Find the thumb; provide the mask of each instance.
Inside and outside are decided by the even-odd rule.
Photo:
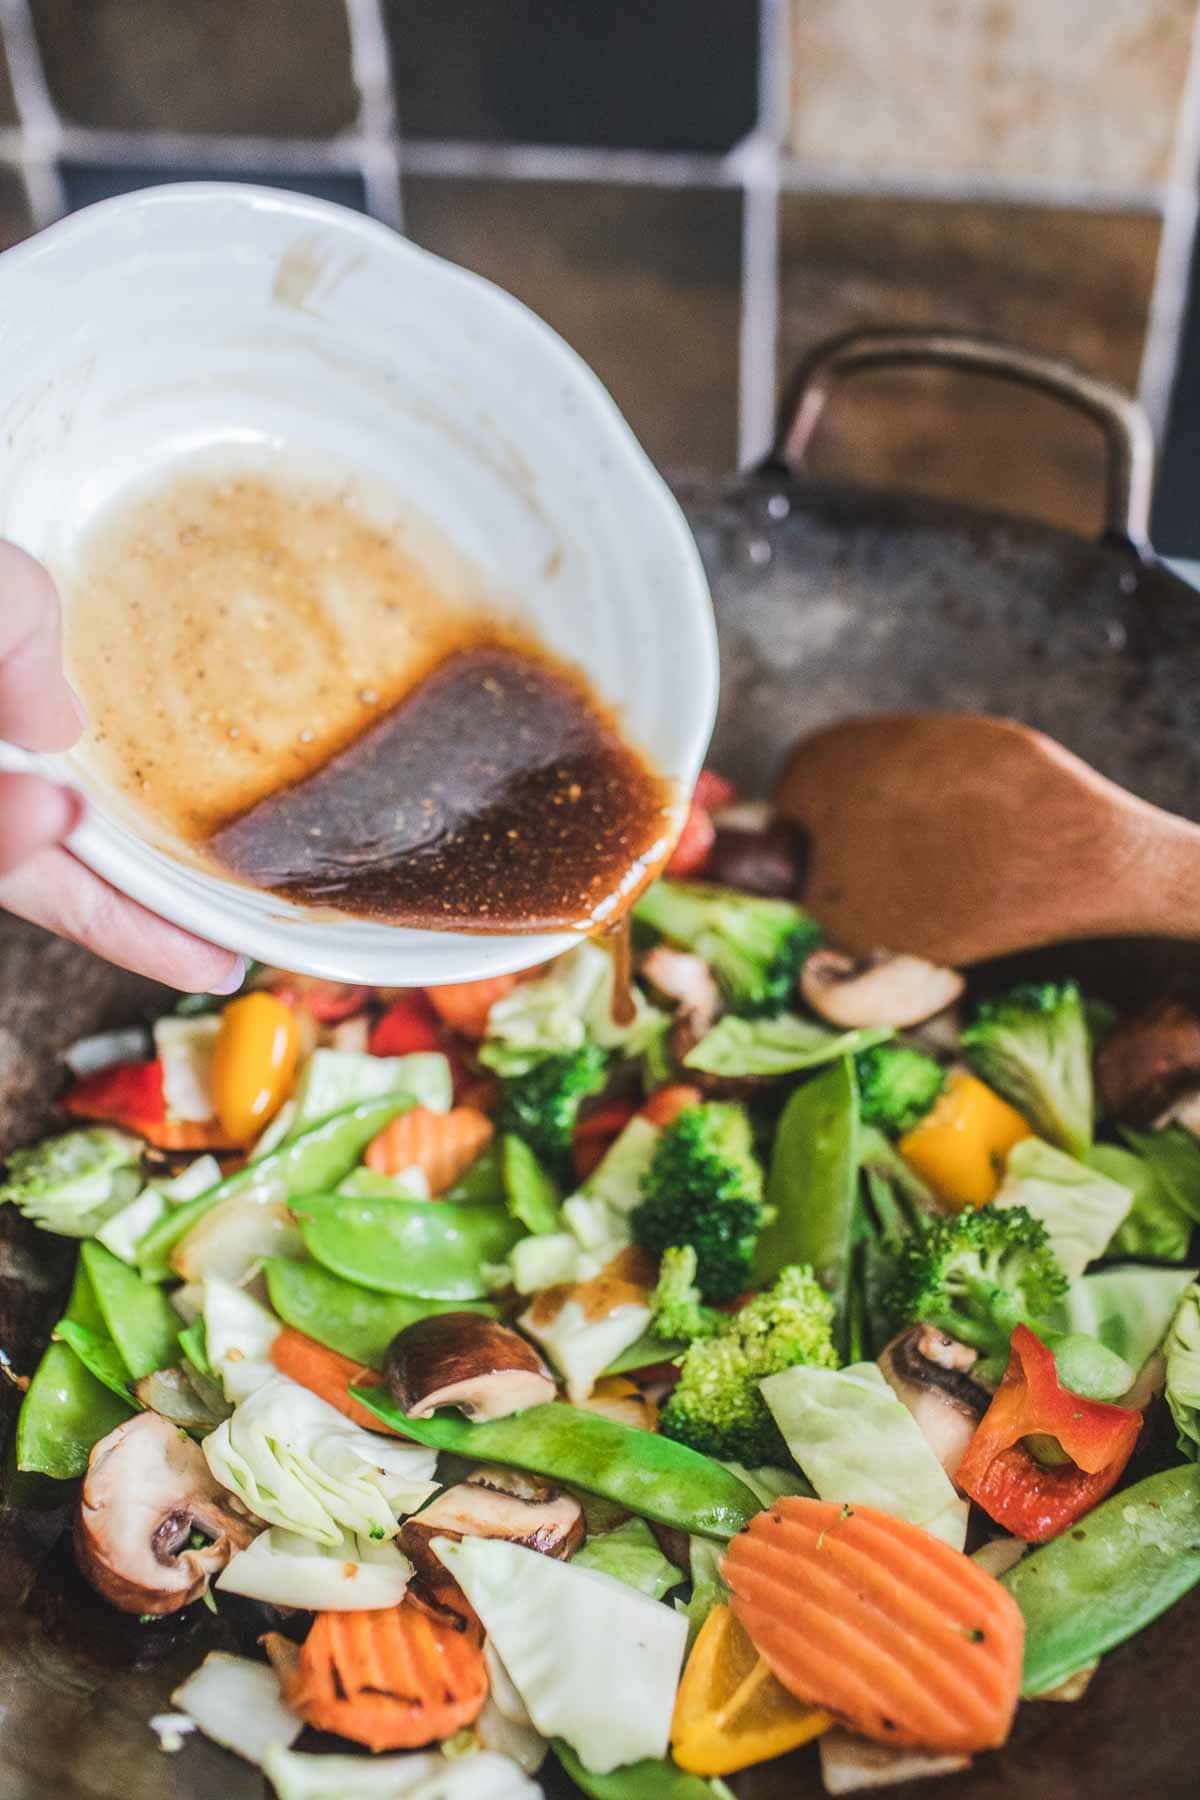
[[[15,773],[0,773],[0,874],[11,871],[40,849],[58,842],[70,834],[82,817],[83,801],[75,792],[37,776]]]

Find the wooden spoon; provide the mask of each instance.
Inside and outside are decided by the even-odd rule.
[[[806,901],[836,944],[859,953],[880,947],[919,954],[939,963],[966,965],[1018,950],[1083,938],[1122,936],[1200,937],[1200,827],[1142,801],[1104,777],[1052,739],[1013,721],[971,714],[886,715],[848,721],[804,739],[793,751],[776,791],[777,810],[805,827],[811,840]]]

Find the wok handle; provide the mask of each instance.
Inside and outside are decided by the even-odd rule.
[[[834,387],[846,377],[863,370],[902,366],[949,368],[1013,382],[1045,394],[1092,420],[1103,432],[1107,450],[1104,536],[1146,549],[1155,446],[1149,422],[1140,404],[1114,385],[1083,372],[1065,360],[1022,349],[988,337],[949,328],[865,328],[820,343],[800,365],[785,404],[769,464],[795,471],[801,467]]]

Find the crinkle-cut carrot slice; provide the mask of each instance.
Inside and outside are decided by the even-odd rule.
[[[472,1107],[459,1106],[442,1115],[420,1106],[397,1116],[369,1145],[364,1159],[370,1169],[393,1176],[416,1166],[424,1171],[433,1197],[446,1191],[475,1162],[494,1134],[494,1125],[485,1114]]]
[[[489,1012],[493,1004],[514,990],[523,978],[522,974],[508,974],[456,984],[449,984],[426,990],[428,999],[444,1024],[470,1038],[481,1039],[486,1033]]]
[[[788,1496],[755,1517],[725,1552],[722,1575],[732,1590],[733,1612],[776,1677],[795,1697],[839,1716],[856,1731],[882,1742],[948,1752],[981,1750],[1002,1744],[1008,1735],[1019,1694],[1024,1636],[1022,1614],[1006,1590],[968,1558],[909,1522],[868,1507]]]
[[[380,1379],[375,1371],[321,1344],[294,1328],[284,1327],[271,1345],[271,1361],[277,1370],[336,1408],[354,1423],[372,1431],[398,1436],[402,1435],[355,1399],[349,1392],[351,1386],[375,1385]]]
[[[420,1747],[455,1734],[476,1719],[487,1695],[488,1682],[480,1632],[444,1623],[406,1600],[396,1607],[372,1611],[320,1613],[302,1648],[294,1676],[286,1683],[286,1701],[307,1723],[362,1744],[374,1751]]]

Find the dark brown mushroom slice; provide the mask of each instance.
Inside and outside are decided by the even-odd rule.
[[[807,835],[797,822],[774,817],[761,829],[747,828],[718,820],[715,841],[706,869],[707,880],[766,897],[798,900],[803,892],[807,871],[809,850]]]
[[[1096,1060],[1096,1080],[1101,1103],[1106,1114],[1136,1125],[1149,1124],[1187,1090],[1200,1084],[1200,1017],[1181,1001],[1165,1000],[1117,1026],[1102,1045]]]
[[[382,1372],[392,1398],[409,1418],[428,1418],[441,1407],[455,1406],[469,1419],[480,1421],[500,1418],[555,1399],[558,1391],[553,1377],[533,1346],[522,1335],[486,1316],[465,1311],[432,1315],[405,1328],[391,1341]]]
[[[913,1418],[948,1475],[953,1478],[993,1395],[971,1372],[978,1353],[929,1325],[913,1324],[889,1342],[878,1360],[881,1373]]]
[[[566,1560],[582,1544],[586,1530],[579,1500],[537,1477],[508,1469],[486,1466],[476,1469],[466,1480],[442,1492],[420,1513],[404,1522],[397,1543],[422,1575],[445,1581],[446,1571],[430,1548],[433,1538],[446,1537],[457,1540],[467,1537],[501,1538],[555,1559]]]
[[[79,1497],[74,1526],[74,1542],[79,1569],[92,1586],[121,1611],[162,1616],[198,1600],[235,1551],[248,1545],[262,1527],[234,1511],[231,1496],[215,1481],[199,1446],[159,1414],[147,1410],[118,1427],[93,1448]]]

